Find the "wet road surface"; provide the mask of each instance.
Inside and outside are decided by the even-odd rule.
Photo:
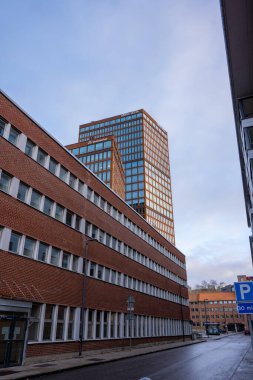
[[[131,358],[114,362],[96,365],[50,375],[41,376],[40,379],[51,380],[68,380],[72,379],[79,380],[139,380],[145,377],[154,380],[236,380],[237,376],[235,374],[250,345],[250,337],[240,334],[236,334],[217,340],[210,339],[206,342],[194,345]]]

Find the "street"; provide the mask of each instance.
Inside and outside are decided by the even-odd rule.
[[[252,378],[241,374],[238,378],[238,372],[235,376],[235,373],[250,346],[250,337],[242,334],[231,335],[217,340],[211,338],[206,342],[198,344],[136,357],[109,363],[96,365],[50,375],[41,376],[40,379],[51,380],[60,380],[79,379],[92,380],[96,379],[107,380],[139,380],[145,377],[151,380],[215,380],[213,379],[226,380],[231,379],[235,380]]]

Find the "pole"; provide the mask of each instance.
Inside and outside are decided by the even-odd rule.
[[[248,314],[247,316],[248,326],[250,331],[251,339],[251,344],[253,350],[253,328],[252,323],[251,314]]]
[[[206,322],[205,320],[206,328],[206,334],[208,337],[209,339],[209,336],[207,326],[207,312],[206,305],[206,301],[209,301],[206,299],[204,299],[205,314],[205,318]]]
[[[79,341],[79,357],[82,356],[83,346],[83,341],[84,323],[84,311],[86,306],[87,300],[86,301],[87,293],[87,266],[88,250],[88,246],[89,242],[94,241],[98,241],[95,239],[89,238],[91,239],[86,239],[84,249],[84,254],[83,263],[84,269],[82,287],[82,298],[81,309],[80,322]]]
[[[226,315],[224,306],[223,305],[223,309],[225,321],[225,329],[227,334],[228,334],[228,330],[227,325]]]
[[[183,286],[179,285],[180,292],[180,296],[181,312],[181,323],[182,327],[183,341],[185,341],[185,337],[184,322],[183,308],[182,301],[182,287]]]

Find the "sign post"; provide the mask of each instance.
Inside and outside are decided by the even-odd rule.
[[[249,281],[247,282],[235,282],[234,285],[236,296],[237,308],[237,312],[240,314],[246,314],[250,331],[251,337],[251,344],[253,349],[253,328],[252,323],[251,314],[253,314],[253,281]]]
[[[129,320],[130,328],[130,348],[131,350],[132,342],[133,330],[134,312],[134,306],[135,300],[133,296],[129,296],[127,300],[127,319]]]

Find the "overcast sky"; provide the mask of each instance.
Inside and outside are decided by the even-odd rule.
[[[230,283],[236,280],[237,274],[252,274],[247,226],[229,84],[222,27],[218,0],[7,0],[0,0],[1,27],[0,38],[0,87],[15,101],[64,145],[77,141],[79,124],[143,108],[168,131],[172,182],[176,240],[177,247],[186,255],[189,285],[193,286],[205,279]]]

